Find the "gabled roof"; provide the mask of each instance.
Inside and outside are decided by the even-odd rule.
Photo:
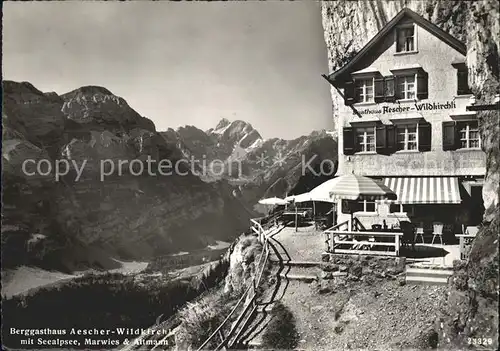
[[[408,17],[410,18],[421,27],[425,29],[462,54],[466,55],[466,45],[448,33],[411,10],[407,8],[404,8],[379,31],[359,52],[354,58],[341,68],[327,76],[323,75],[324,78],[328,80],[331,84],[340,77],[352,71],[354,66],[358,62],[388,34],[403,18]]]

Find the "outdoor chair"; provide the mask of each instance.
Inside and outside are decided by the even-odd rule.
[[[446,223],[448,224],[444,224],[443,229],[443,238],[444,242],[451,243],[455,241],[456,240],[455,233],[455,225],[450,223]]]
[[[469,235],[473,235],[475,236],[479,230],[478,226],[467,226],[465,227],[465,231],[464,233]]]
[[[441,243],[442,246],[443,244],[443,239],[442,241],[443,231],[443,224],[441,223],[434,223],[433,228],[433,235],[432,242],[430,243],[434,244],[434,241],[436,237],[439,237],[439,239]]]
[[[403,247],[404,246],[411,246],[413,251],[414,249],[414,243],[415,245],[414,237],[413,232],[414,234],[414,227],[411,222],[405,221],[401,221],[400,224],[401,229],[403,233],[402,240]]]
[[[419,235],[420,236],[422,244],[424,244],[424,225],[425,224],[421,223],[416,227],[414,239],[414,241],[416,244],[418,240]]]

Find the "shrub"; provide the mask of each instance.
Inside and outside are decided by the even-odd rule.
[[[280,349],[293,349],[298,345],[299,337],[295,323],[295,319],[291,311],[281,303],[277,302],[272,311],[272,318],[269,324],[265,330],[262,339],[265,347]]]
[[[228,315],[234,305],[235,301],[229,294],[219,293],[209,295],[195,303],[189,303],[184,309],[179,312],[179,318],[181,322],[181,326],[178,334],[178,338],[181,344],[182,348],[197,348],[202,345],[205,341],[216,329],[224,320]],[[219,336],[204,347],[210,349],[214,349],[220,341]]]
[[[243,237],[237,244],[234,249],[228,276],[226,280],[226,287],[227,291],[231,291],[237,294],[243,292],[248,287],[259,268],[258,265],[261,254],[263,249],[262,245],[256,237]],[[268,272],[264,272],[263,277],[265,282]]]

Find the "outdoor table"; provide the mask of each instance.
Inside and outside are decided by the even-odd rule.
[[[402,231],[399,229],[388,229],[390,228],[385,229],[381,228],[383,229],[370,229],[366,231],[371,232],[397,233],[399,233]],[[380,236],[378,236],[374,235],[373,237],[376,243],[377,241],[381,242],[393,242],[395,241],[394,237]]]

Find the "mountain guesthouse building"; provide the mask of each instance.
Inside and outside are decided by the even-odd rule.
[[[353,173],[379,179],[397,194],[397,201],[383,203],[364,201],[354,204],[355,215],[366,228],[385,222],[389,227],[405,220],[430,226],[435,222],[440,222],[451,231],[460,232],[464,226],[473,226],[480,223],[483,215],[482,186],[485,174],[486,158],[482,150],[476,113],[467,111],[466,107],[474,104],[474,98],[468,86],[467,69],[465,62],[466,48],[464,44],[449,34],[410,10],[406,8],[399,13],[344,66],[324,78],[333,86],[334,116],[338,138],[340,175]],[[346,201],[338,203],[338,223],[347,220],[350,216]]]

